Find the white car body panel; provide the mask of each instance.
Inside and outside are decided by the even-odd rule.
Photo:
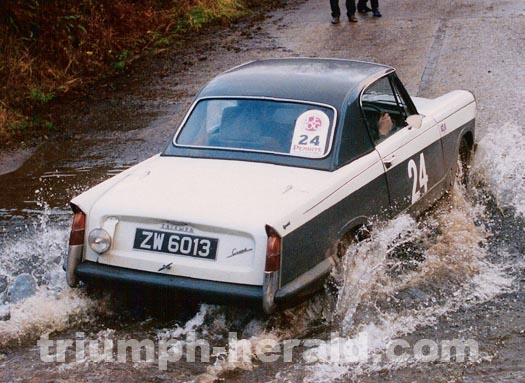
[[[71,201],[88,213],[86,235],[95,228],[104,226],[105,219],[116,216],[119,220],[116,228],[112,248],[102,257],[87,247],[85,260],[116,266],[156,272],[165,264],[172,263],[173,267],[163,273],[195,278],[246,284],[262,284],[267,237],[263,223],[274,224],[284,216],[293,216],[299,205],[304,211],[328,189],[334,177],[330,172],[238,161],[227,161],[156,156],[144,163],[120,174],[114,182],[109,181],[102,187],[88,191]],[[136,228],[163,230],[160,225],[169,223],[188,224],[197,236],[219,238],[219,249],[215,261],[184,256],[156,253],[132,249]],[[242,254],[231,256],[233,252],[243,249],[254,249]]]
[[[121,173],[115,181],[109,180],[101,187],[92,189],[71,201],[88,213],[86,235],[95,228],[103,226],[107,218],[118,217],[112,248],[102,257],[87,247],[84,259],[109,265],[156,272],[164,265],[172,263],[173,267],[163,273],[226,282],[261,285],[263,276],[267,236],[262,222],[269,224],[283,235],[295,229],[383,173],[383,167],[378,154],[374,151],[335,172],[330,172],[257,163],[156,156],[140,165]],[[219,238],[219,248],[216,261],[136,250],[132,248],[136,228],[162,230],[160,224],[169,222],[188,224],[194,231],[195,235]],[[233,249],[254,249],[246,253],[231,257]],[[202,204],[188,203],[188,201],[203,201]],[[170,175],[177,180],[171,180],[165,175]]]
[[[440,124],[440,131],[441,137],[464,125],[475,118],[476,110],[476,105],[474,95],[468,91],[462,90],[455,90],[439,97],[433,99],[429,99],[417,97],[411,97],[419,113],[427,117],[431,117],[435,122]],[[441,129],[442,123],[446,123],[446,129]]]
[[[379,154],[374,151],[352,162],[351,166],[345,166],[332,173],[331,180],[325,184],[325,192],[312,199],[310,204],[305,205],[293,213],[283,218],[277,228],[282,231],[283,235],[292,231],[315,217],[322,212],[333,206],[349,195],[383,174],[383,166]],[[291,225],[284,230],[281,229],[289,223]]]
[[[461,139],[473,145],[476,101],[469,91],[454,91],[433,99],[410,97],[390,67],[347,60],[313,59],[284,59],[250,63],[220,75],[200,92],[194,104],[201,98],[254,98],[274,103],[286,100],[301,103],[330,106],[334,111],[333,145],[323,158],[302,158],[288,153],[255,151],[249,145],[238,148],[224,147],[191,146],[169,145],[162,154],[154,156],[79,195],[71,201],[75,212],[66,271],[68,284],[117,282],[132,286],[159,287],[184,294],[193,291],[195,299],[225,297],[228,301],[260,301],[265,312],[270,313],[278,306],[306,296],[329,274],[336,255],[334,250],[342,238],[353,235],[373,221],[418,208],[441,197],[454,178]],[[397,88],[397,96],[392,92],[385,102],[380,96],[367,117],[362,95],[368,85],[390,76],[390,90]],[[377,119],[383,110],[395,116],[396,128],[386,137],[379,136]],[[194,136],[209,144],[215,132],[196,119]],[[255,135],[254,142],[258,143],[268,135],[286,147],[286,137],[269,129]],[[89,233],[96,228],[103,228],[108,236],[91,237],[91,246],[111,245],[95,252],[90,246]],[[268,127],[279,127],[283,121],[271,118],[265,121]],[[217,251],[201,254],[203,240]],[[409,120],[414,126],[404,126],[407,113],[416,114],[416,108],[422,119],[415,115]],[[288,129],[305,128],[297,120]],[[387,101],[405,99],[403,107]],[[256,112],[258,116],[266,116],[262,108]],[[183,241],[190,244],[183,252]],[[271,244],[267,261],[267,243]],[[177,251],[170,246],[177,241]],[[285,81],[289,86],[278,87]]]

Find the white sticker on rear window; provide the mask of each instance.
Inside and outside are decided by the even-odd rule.
[[[330,121],[326,113],[319,110],[309,110],[300,115],[296,121],[293,138],[290,149],[290,154],[303,157],[314,158],[320,158],[324,156],[326,150]]]

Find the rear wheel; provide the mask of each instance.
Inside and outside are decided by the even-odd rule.
[[[351,245],[365,240],[370,237],[370,227],[366,225],[362,225],[351,230],[347,233],[338,241],[334,259],[336,268],[341,267],[343,259],[347,256],[348,249]],[[339,277],[342,276],[341,272],[336,272],[330,274],[326,284],[329,289],[331,295],[337,295],[341,287],[342,281]]]
[[[340,259],[345,255],[347,251],[349,246],[354,243],[364,241],[370,237],[370,232],[371,228],[367,225],[363,225],[355,228],[349,232],[340,239],[338,243],[337,252],[337,258]]]

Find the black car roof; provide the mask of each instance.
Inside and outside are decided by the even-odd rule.
[[[310,101],[332,105],[339,109],[349,92],[358,86],[362,87],[370,78],[376,78],[395,69],[391,67],[379,64],[342,59],[306,58],[287,58],[283,59],[267,59],[250,62],[234,68],[216,77],[202,89],[197,98],[210,97],[237,96],[242,97],[263,97]]]

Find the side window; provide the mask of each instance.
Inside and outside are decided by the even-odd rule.
[[[405,120],[408,114],[408,109],[398,92],[394,90],[388,77],[384,77],[374,83],[363,92],[361,100],[362,109],[365,117],[368,128],[373,139],[376,143],[381,141],[406,126]]]
[[[395,84],[393,84],[394,91],[396,99],[405,119],[407,118],[409,114],[408,112],[408,108],[406,103],[400,94]]]
[[[396,93],[397,98],[401,108],[404,110],[406,118],[411,115],[417,114],[417,111],[412,103],[408,94],[401,83],[399,79],[395,75],[391,75],[390,78],[391,82]]]

